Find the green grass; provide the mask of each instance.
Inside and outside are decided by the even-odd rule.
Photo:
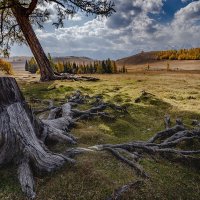
[[[164,128],[163,118],[165,114],[170,114],[173,121],[180,116],[189,128],[193,119],[200,119],[200,75],[190,74],[150,74],[104,75],[100,75],[101,81],[95,83],[91,82],[58,81],[46,83],[28,82],[19,82],[21,88],[28,102],[34,107],[46,107],[45,103],[42,103],[37,100],[54,99],[58,105],[69,96],[74,91],[79,90],[88,95],[95,95],[99,94],[103,96],[105,101],[127,106],[128,113],[109,111],[118,118],[114,121],[109,121],[98,119],[79,122],[78,126],[71,132],[80,139],[78,146],[85,147],[91,146],[96,144],[111,143],[121,143],[134,140],[146,140],[156,133]],[[36,191],[38,200],[102,200],[109,196],[117,188],[127,183],[138,179],[133,170],[123,164],[108,153],[103,152],[98,154],[94,153],[90,153],[79,156],[75,166],[65,166],[58,172],[42,177],[36,177]],[[160,159],[156,161],[149,158],[144,158],[141,163],[145,170],[151,177],[140,189],[127,191],[123,198],[125,200],[142,199],[198,199],[200,195],[200,174],[192,169]],[[0,170],[0,199],[5,200],[23,200],[24,198],[17,181],[17,176],[15,166],[10,166]],[[67,148],[67,145],[62,145],[58,144],[50,148],[58,152]],[[141,96],[141,91],[145,91],[153,94],[146,97]],[[200,147],[197,141],[195,144],[186,144],[184,148],[190,145],[194,148]],[[134,101],[139,97],[142,99],[138,104]],[[86,109],[88,105],[80,107]]]

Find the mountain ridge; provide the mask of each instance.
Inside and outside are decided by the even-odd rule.
[[[153,51],[147,52],[141,51],[143,52],[130,56],[126,57],[116,60],[118,66],[121,66],[126,65],[124,66],[137,65],[151,63],[159,61],[157,59],[157,58],[156,54],[160,52],[158,51]]]

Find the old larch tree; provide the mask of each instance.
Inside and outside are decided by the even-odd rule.
[[[24,43],[28,44],[37,62],[40,69],[41,77],[41,81],[44,81],[69,78],[69,76],[64,76],[54,72],[46,55],[33,29],[33,25],[39,26],[39,28],[43,28],[43,24],[49,19],[52,13],[47,9],[50,4],[54,4],[55,12],[57,12],[57,21],[53,22],[53,24],[56,28],[63,27],[65,18],[70,15],[72,16],[79,11],[83,11],[87,14],[99,15],[109,17],[114,11],[114,3],[103,0],[91,0],[87,1],[83,0],[22,0],[0,0],[0,30],[1,34],[0,41],[0,48],[5,52],[9,51],[10,46],[16,42],[21,44]]]
[[[147,180],[149,176],[138,162],[145,156],[156,159],[160,157],[192,167],[198,171],[200,167],[199,149],[192,149],[192,145],[185,150],[180,148],[180,144],[200,139],[200,121],[193,121],[193,128],[185,126],[181,120],[177,118],[175,126],[171,126],[170,116],[166,116],[165,121],[166,129],[157,133],[147,141],[132,141],[128,143],[114,145],[110,144],[99,145],[86,148],[68,148],[65,152],[59,153],[54,153],[48,149],[49,141],[77,144],[77,138],[70,134],[70,129],[76,125],[77,121],[87,119],[98,116],[110,120],[116,120],[113,116],[106,111],[107,108],[120,112],[128,113],[127,108],[104,101],[102,96],[84,96],[80,91],[76,91],[63,105],[55,106],[51,100],[49,100],[49,106],[41,110],[32,110],[26,102],[24,97],[19,88],[15,79],[8,77],[0,77],[0,167],[13,162],[17,167],[19,181],[23,192],[24,192],[30,200],[36,197],[34,185],[34,173],[51,172],[57,170],[66,163],[75,163],[74,156],[80,153],[88,151],[107,151],[113,154],[117,158],[134,169],[139,177]],[[58,17],[58,21],[54,23],[57,27],[62,26],[66,15],[75,13],[78,8],[87,13],[109,16],[113,11],[113,4],[105,1],[60,0],[48,0],[44,1],[40,0],[25,1],[15,0],[1,0],[0,5],[1,23],[0,21],[1,39],[1,47],[5,49],[9,49],[9,45],[15,42],[21,43],[26,42],[30,47],[40,68],[42,81],[66,78],[65,76],[57,74],[53,71],[47,58],[32,28],[32,24],[38,24],[40,27],[49,17],[48,9],[44,12],[39,9],[38,5],[43,6],[46,4],[54,3],[57,9]],[[119,199],[120,195],[129,188],[137,186],[139,182],[136,181],[120,188],[114,192],[112,197],[107,199]],[[84,111],[76,109],[77,105],[87,103],[92,107]],[[148,98],[149,93],[143,92],[141,96],[137,99]]]

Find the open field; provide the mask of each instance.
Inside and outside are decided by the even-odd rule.
[[[166,71],[167,69],[168,64],[169,64],[169,68],[170,70],[179,72],[183,73],[185,73],[181,71],[196,71],[195,74],[198,70],[200,73],[200,61],[193,60],[190,60],[186,61],[158,61],[153,63],[149,63],[149,70],[152,71]],[[126,65],[126,69],[127,68],[129,73],[140,72],[140,73],[146,70],[148,65],[147,63],[143,64],[131,65]],[[24,69],[25,65],[25,61],[20,61],[16,62],[11,62],[16,73],[17,74],[27,74]],[[118,66],[119,68],[123,66],[120,63]]]
[[[154,70],[152,71],[159,70],[166,70],[169,63],[169,66],[170,70],[179,71],[185,70],[188,71],[196,71],[200,70],[200,62],[199,60],[195,60],[177,61],[178,60],[171,61],[165,60],[167,61],[158,61],[151,63],[149,63],[150,70]],[[133,71],[143,70],[147,69],[148,63],[144,63],[146,64],[130,65],[126,65],[126,69],[127,68],[129,72],[135,72]]]
[[[157,60],[157,56],[158,52],[141,52],[141,53],[128,57],[123,58],[116,61],[118,66],[119,67],[126,66],[126,67],[130,73],[136,70],[143,70],[147,69],[148,64],[151,70],[166,70],[169,63],[169,69],[172,70],[178,71],[183,70],[190,70],[188,71],[195,70],[200,70],[200,60]]]
[[[52,99],[58,104],[64,100],[75,91],[79,90],[84,93],[92,96],[99,94],[103,96],[105,101],[111,101],[127,107],[128,113],[114,112],[113,114],[118,118],[114,121],[107,121],[99,119],[95,119],[91,121],[83,121],[71,132],[79,138],[78,146],[85,147],[91,146],[96,144],[111,143],[120,143],[135,140],[145,140],[164,128],[163,118],[165,114],[170,114],[173,121],[178,117],[182,118],[185,124],[190,127],[193,119],[200,119],[200,74],[190,73],[179,73],[173,72],[157,73],[145,71],[141,73],[120,75],[97,75],[102,79],[98,82],[85,82],[59,81],[44,83],[38,82],[38,76],[28,75],[24,75],[24,78],[18,76],[16,77],[27,100],[34,108],[43,107],[47,105],[38,102],[37,100]],[[66,166],[61,170],[50,175],[37,177],[36,184],[37,200],[104,200],[111,195],[114,190],[127,183],[137,180],[137,177],[132,169],[123,164],[108,153],[103,152],[99,153],[89,153],[78,156],[76,167]],[[141,187],[135,190],[130,190],[122,196],[124,200],[145,199],[187,199],[194,200],[199,199],[200,193],[200,174],[193,169],[166,161],[161,159],[153,160],[147,157],[141,161],[145,171],[151,176],[150,180],[145,181]],[[0,170],[0,200],[21,200],[25,199],[21,192],[17,180],[17,176],[14,170],[12,165]],[[139,103],[135,103],[135,99],[140,96],[142,90],[154,94],[148,98],[143,100]],[[51,147],[56,152],[66,149],[66,145],[55,145]],[[194,148],[200,143],[192,144]],[[85,105],[82,109],[86,109]]]

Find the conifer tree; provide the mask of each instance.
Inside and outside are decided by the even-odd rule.
[[[35,58],[40,69],[41,76],[41,80],[44,81],[59,79],[63,79],[64,77],[55,73],[51,66],[50,62],[43,49],[34,31],[33,26],[35,25],[42,29],[44,23],[49,20],[50,16],[53,14],[57,16],[57,20],[52,23],[56,28],[64,26],[64,21],[69,15],[72,16],[79,11],[85,12],[87,15],[92,14],[98,16],[110,16],[115,10],[113,9],[114,5],[113,3],[106,0],[41,0],[1,0],[0,3],[0,44],[0,51],[5,53],[3,55],[9,55],[9,51],[12,44],[15,43],[24,44],[22,43],[28,44]],[[56,5],[56,10],[52,13],[51,8],[52,4]]]
[[[29,71],[29,67],[28,62],[26,59],[25,66],[25,71]]]

